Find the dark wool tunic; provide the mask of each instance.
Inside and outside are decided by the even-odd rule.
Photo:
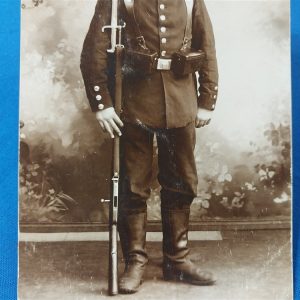
[[[156,128],[174,128],[183,127],[195,120],[198,106],[210,110],[214,109],[217,96],[218,73],[213,32],[210,20],[203,0],[194,0],[192,26],[192,39],[191,44],[192,48],[204,50],[206,59],[198,78],[199,87],[198,92],[195,73],[182,78],[175,78],[172,71],[156,70],[153,74],[146,76],[133,76],[124,72],[123,93],[123,119],[128,122],[142,124]],[[111,0],[98,0],[93,18],[83,46],[81,61],[81,68],[88,98],[93,111],[101,110],[112,106],[112,97],[110,92],[111,78],[109,78],[107,49],[110,48],[110,35],[108,31],[102,32],[101,27],[110,24],[111,12]],[[158,53],[161,58],[170,58],[172,54],[181,48],[187,20],[187,11],[185,0],[135,0],[134,7],[137,22],[144,37],[148,48]],[[130,48],[135,42],[135,36],[132,23],[121,0],[119,7],[120,15],[127,25],[124,30],[123,41],[126,48]]]

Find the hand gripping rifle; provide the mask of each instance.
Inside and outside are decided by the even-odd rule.
[[[112,199],[110,199],[109,220],[109,278],[108,289],[110,295],[118,295],[118,268],[117,245],[117,237],[118,233],[117,228],[118,206],[119,192],[119,181],[120,159],[120,138],[116,135],[114,139],[113,150],[113,166],[112,189]],[[122,59],[124,47],[121,43],[121,36],[122,30],[125,26],[125,22],[123,25],[118,25],[118,0],[112,0],[111,25],[102,26],[102,33],[107,29],[111,29],[111,48],[106,51],[115,55],[115,60],[115,111],[119,116],[121,111],[122,87]]]

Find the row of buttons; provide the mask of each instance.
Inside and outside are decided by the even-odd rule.
[[[218,90],[218,86],[215,86],[214,89],[216,92]],[[213,97],[213,99],[217,99],[217,95],[216,93]]]
[[[160,28],[160,32],[164,33],[166,32],[166,28],[165,26],[161,26]],[[161,43],[164,44],[166,44],[167,43],[167,39],[164,37],[161,38]],[[163,15],[159,15],[161,16],[159,17],[161,21],[165,21],[166,20],[166,16],[162,14]],[[165,9],[165,5],[164,4],[160,4],[159,7],[162,11],[163,10]],[[166,54],[166,51],[164,50],[161,51],[161,55],[163,58]]]
[[[97,94],[96,97],[95,97],[97,101],[101,101],[102,100],[102,96],[99,94]],[[94,85],[94,90],[95,92],[99,92],[100,91],[100,87],[96,85],[95,87]],[[101,102],[99,105],[98,103],[98,107],[101,111],[104,107],[104,106]]]
[[[214,89],[216,92],[218,90],[218,86],[215,86]],[[217,100],[215,99],[217,99],[217,95],[215,94],[213,97],[213,99]],[[213,104],[212,107],[212,109],[215,109],[215,104]]]

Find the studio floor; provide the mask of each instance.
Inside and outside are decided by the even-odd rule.
[[[290,235],[288,230],[258,230],[256,231],[227,231],[221,232],[221,240],[212,240],[190,241],[189,245],[191,249],[190,258],[215,274],[217,278],[216,285],[206,287],[189,285],[181,283],[163,281],[160,265],[162,260],[161,242],[147,242],[147,249],[150,259],[142,286],[137,294],[115,296],[114,299],[133,299],[137,300],[158,299],[174,299],[231,300],[292,300],[291,274]],[[19,300],[86,300],[107,299],[111,298],[107,294],[108,242],[104,241],[86,241],[30,242],[20,242],[19,249]],[[119,269],[122,273],[123,263],[120,259]]]

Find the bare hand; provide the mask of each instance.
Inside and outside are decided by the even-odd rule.
[[[122,134],[119,127],[123,127],[124,125],[120,118],[119,117],[112,106],[101,111],[97,111],[96,114],[96,118],[98,121],[104,132],[108,132],[110,134],[111,138],[114,138],[114,132],[116,132],[120,137]]]
[[[198,128],[202,127],[209,124],[211,120],[212,114],[213,113],[212,111],[201,108],[198,108],[197,114],[195,122],[195,127]]]

